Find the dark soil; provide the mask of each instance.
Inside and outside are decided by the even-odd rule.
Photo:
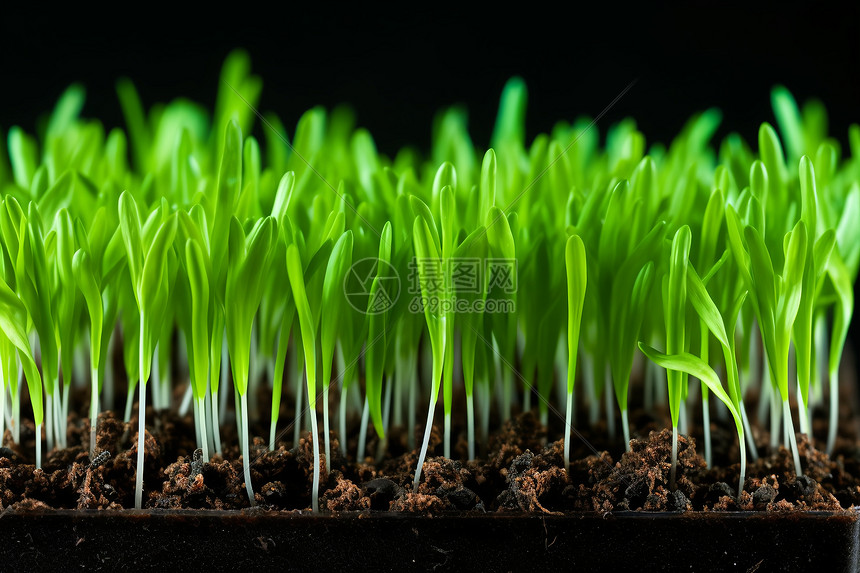
[[[605,441],[605,428],[572,443],[570,472],[564,472],[562,441],[545,444],[547,431],[530,412],[512,419],[490,438],[484,459],[470,462],[430,456],[426,461],[417,493],[411,490],[418,452],[406,448],[405,432],[392,431],[389,450],[402,452],[377,464],[344,459],[333,435],[331,473],[321,467],[320,507],[333,512],[393,511],[432,514],[454,511],[559,513],[577,511],[602,513],[629,510],[654,511],[755,511],[838,510],[860,504],[860,447],[850,426],[841,428],[835,457],[831,459],[802,436],[798,436],[804,476],[795,477],[790,453],[783,448],[748,465],[743,494],[736,499],[739,466],[737,443],[728,426],[713,423],[715,469],[707,468],[692,438],[680,436],[676,490],[669,488],[671,432],[665,429],[651,431],[632,442],[628,453],[617,443],[594,455],[586,445]],[[136,455],[136,418],[127,426],[110,411],[100,415],[96,459],[88,457],[88,421],[69,417],[69,448],[49,453],[39,471],[30,463],[34,444],[33,425],[22,427],[22,445],[13,444],[8,431],[0,455],[0,508],[19,510],[42,508],[117,509],[133,507]],[[163,509],[240,509],[249,507],[234,428],[224,427],[225,457],[215,456],[206,463],[195,450],[191,418],[149,411],[146,441],[144,480],[144,507]],[[251,474],[257,505],[264,509],[285,511],[309,509],[313,468],[312,444],[307,433],[296,448],[269,450],[261,438],[253,439]],[[633,418],[642,429],[660,425],[635,412]],[[441,433],[434,427],[429,452],[440,449]],[[767,434],[756,435],[760,452],[766,453]],[[369,440],[368,451],[375,451],[375,441]]]

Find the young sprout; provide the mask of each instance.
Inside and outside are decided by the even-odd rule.
[[[442,262],[440,251],[439,239],[434,221],[426,205],[414,196],[412,202],[413,211],[417,212],[414,222],[413,234],[418,268],[420,289],[423,297],[427,299],[436,296],[445,297],[447,284],[438,284],[432,270],[434,266]],[[446,354],[446,346],[452,342],[448,340],[447,315],[438,305],[424,305],[424,313],[432,350],[432,372],[430,401],[426,425],[413,482],[413,490],[417,493],[424,461],[426,457],[438,395],[441,383],[443,366]]]
[[[36,468],[41,468],[41,436],[43,419],[42,380],[31,350],[29,341],[25,330],[28,318],[28,314],[24,305],[17,295],[11,290],[5,280],[0,280],[0,330],[2,330],[4,343],[0,348],[6,354],[1,358],[5,369],[14,363],[10,355],[16,351],[22,364],[31,400],[36,428]]]
[[[689,227],[683,226],[675,234],[672,244],[668,276],[664,278],[664,312],[666,331],[666,347],[668,356],[682,355],[686,353],[685,330],[685,310],[687,295],[686,286],[691,234]],[[670,482],[670,487],[674,490],[676,481],[678,444],[678,423],[681,405],[682,387],[686,382],[687,372],[676,367],[671,368],[667,367],[668,388],[672,423],[672,444]]]
[[[226,294],[226,333],[234,384],[238,397],[237,420],[240,436],[245,484],[250,504],[256,506],[251,480],[250,470],[248,392],[252,328],[262,296],[263,278],[268,264],[274,232],[274,221],[270,216],[257,221],[247,235],[236,217],[230,221],[229,252],[229,267],[227,271]]]
[[[146,383],[149,377],[155,344],[168,304],[168,295],[172,281],[167,266],[177,228],[176,216],[154,211],[145,228],[141,228],[137,204],[130,193],[124,191],[119,200],[119,213],[123,240],[126,250],[129,270],[139,313],[139,335],[138,372],[139,376],[137,466],[135,489],[135,509],[142,509],[143,481],[143,468],[145,444],[145,427]]]
[[[151,373],[152,407],[171,410],[178,387],[188,380],[180,416],[193,406],[197,446],[194,473],[213,453],[223,455],[220,424],[235,410],[246,492],[253,506],[251,424],[269,422],[269,450],[277,448],[280,408],[293,411],[294,442],[313,446],[312,509],[319,510],[321,472],[332,472],[332,436],[346,458],[350,417],[361,412],[357,454],[364,461],[369,428],[377,432],[377,462],[405,424],[408,447],[418,449],[413,488],[418,490],[441,391],[444,402],[441,454],[457,456],[455,429],[465,422],[466,457],[473,460],[489,442],[491,419],[508,424],[515,412],[535,409],[549,439],[557,439],[551,413],[565,404],[563,465],[570,467],[570,441],[579,395],[593,427],[604,423],[613,448],[619,409],[625,447],[631,447],[630,391],[641,376],[645,410],[669,399],[672,430],[671,487],[677,482],[678,438],[692,423],[694,391],[702,389],[703,457],[712,464],[711,421],[736,423],[741,459],[739,495],[743,492],[747,451],[755,459],[756,447],[743,397],[758,396],[758,422],[770,425],[771,446],[789,445],[797,473],[802,470],[788,403],[795,361],[800,433],[812,433],[811,411],[824,399],[825,377],[829,377],[830,418],[826,447],[832,453],[837,436],[840,364],[854,307],[854,283],[860,267],[860,126],[851,126],[847,157],[826,132],[826,114],[819,102],[799,106],[782,86],[770,94],[783,143],[772,126],[761,125],[756,152],[734,133],[716,149],[709,145],[722,117],[714,108],[695,115],[669,146],[650,145],[632,120],[620,121],[602,138],[589,117],[563,123],[527,142],[525,82],[516,77],[506,84],[487,153],[470,138],[463,108],[445,110],[434,125],[431,150],[423,157],[410,148],[385,158],[348,110],[314,108],[301,116],[290,144],[282,121],[266,113],[264,150],[250,132],[262,85],[244,51],[228,55],[211,123],[203,107],[182,99],[147,110],[129,79],[116,84],[128,134],[79,117],[86,93],[74,84],[62,96],[36,138],[13,126],[7,134],[8,161],[0,164],[0,426],[21,441],[21,373],[26,380],[37,428],[36,465],[41,465],[43,428],[49,450],[67,446],[68,409],[75,406],[71,384],[87,382],[84,355],[89,354],[89,456],[95,459],[99,408],[115,408],[112,341],[120,341],[128,386],[125,420],[139,397],[135,505],[142,508],[146,433],[146,386]],[[431,392],[422,441],[415,440],[419,393]],[[330,417],[331,381],[341,381],[336,425]],[[404,297],[390,285],[417,276],[417,287]],[[317,426],[317,383],[321,384],[323,448]],[[271,381],[271,412],[259,407]],[[465,396],[462,420],[456,399]],[[13,401],[7,417],[6,388]]]
[[[577,235],[573,235],[567,239],[565,251],[568,297],[568,354],[567,393],[564,442],[564,455],[565,471],[569,470],[570,437],[572,422],[573,394],[582,315],[585,298],[587,279],[586,251],[581,238]]]
[[[316,408],[316,329],[307,295],[301,256],[295,243],[288,245],[286,253],[288,273],[302,333],[307,379],[307,387],[311,425],[311,436],[313,447],[314,463],[312,493],[312,511],[317,512],[319,508],[320,453],[319,448]]]

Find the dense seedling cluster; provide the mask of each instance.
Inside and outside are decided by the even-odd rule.
[[[691,407],[703,407],[705,455],[710,462],[709,414],[730,415],[737,428],[743,470],[748,449],[755,456],[745,395],[759,395],[758,423],[769,420],[772,445],[789,444],[800,474],[793,412],[803,433],[810,433],[809,410],[830,380],[830,447],[835,439],[839,364],[853,309],[853,285],[860,261],[860,128],[851,126],[849,154],[827,136],[825,109],[814,101],[800,109],[782,87],[772,93],[779,132],[763,123],[755,151],[736,134],[710,148],[721,114],[711,109],[691,119],[670,146],[650,146],[630,119],[610,127],[603,147],[592,121],[581,119],[525,141],[526,89],[517,78],[506,85],[489,150],[479,150],[468,135],[463,110],[450,108],[437,118],[429,157],[408,148],[385,158],[347,110],[311,109],[290,137],[276,115],[261,116],[262,143],[250,135],[261,85],[244,54],[235,52],[225,63],[214,115],[183,99],[145,111],[131,82],[117,84],[128,129],[106,132],[100,123],[79,118],[85,95],[81,86],[69,87],[35,137],[15,126],[8,131],[8,162],[0,161],[2,259],[0,263],[0,367],[4,389],[0,418],[19,440],[23,379],[41,439],[43,423],[48,448],[64,448],[71,384],[89,384],[92,458],[100,402],[111,408],[115,385],[128,379],[127,421],[137,394],[139,427],[136,506],[142,505],[145,408],[149,393],[155,409],[192,407],[203,460],[218,452],[231,390],[250,501],[249,421],[270,411],[270,446],[286,436],[278,414],[285,399],[293,409],[294,443],[309,424],[315,459],[312,505],[316,510],[321,470],[330,467],[332,391],[344,455],[347,416],[361,411],[357,458],[364,459],[368,426],[379,434],[381,457],[390,427],[407,426],[409,447],[421,450],[414,478],[417,489],[440,391],[443,399],[444,455],[451,457],[454,402],[465,397],[468,456],[473,459],[495,424],[535,405],[544,424],[557,406],[565,412],[564,446],[567,465],[575,393],[586,404],[592,425],[604,415],[613,434],[617,415],[628,444],[630,380],[640,378],[646,409],[668,401],[673,433],[673,481],[678,433],[686,433]],[[114,372],[109,358],[120,340],[126,375]],[[417,408],[427,406],[423,439],[415,441]],[[263,383],[272,387],[271,408],[257,397]],[[172,388],[187,386],[186,401],[172,404]]]

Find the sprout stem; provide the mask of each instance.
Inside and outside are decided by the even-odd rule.
[[[838,400],[839,388],[839,377],[838,367],[831,370],[829,376],[829,415],[828,434],[826,450],[828,455],[832,455],[835,444],[837,433],[839,417],[839,404]]]
[[[386,386],[382,413],[384,434],[378,442],[376,457],[376,462],[381,463],[387,450],[390,425],[391,405],[394,382],[393,377],[389,374],[385,379]]]
[[[47,393],[46,400],[46,413],[45,417],[46,421],[46,436],[47,448],[50,453],[54,448],[54,439],[53,441],[54,434],[53,427],[54,423],[53,406],[53,395]]]
[[[800,430],[800,434],[810,435],[808,412],[808,407],[804,399],[800,384],[797,385],[797,407]]]
[[[582,359],[583,363],[583,370],[585,386],[585,392],[588,399],[589,413],[589,423],[592,427],[596,425],[599,419],[599,402],[596,389],[595,363],[593,357],[588,353],[583,353]]]
[[[312,512],[319,512],[319,495],[320,473],[320,452],[318,434],[317,416],[315,407],[310,408],[311,431],[311,435],[313,447],[314,465],[312,489]]]
[[[41,460],[42,454],[41,452],[42,448],[41,443],[43,438],[41,437],[43,425],[41,424],[36,427],[36,433],[35,431],[36,439],[35,449],[36,451],[36,469],[40,469],[42,467]]]
[[[105,366],[105,370],[101,401],[101,410],[110,410],[114,409],[114,391],[115,379],[113,361],[111,358],[114,354],[116,345],[116,337],[113,337],[114,329],[111,329],[108,334],[109,337],[107,349],[108,348],[107,356],[103,358]],[[129,420],[126,416],[125,421]]]
[[[144,376],[145,368],[144,344],[145,336],[144,326],[146,323],[143,312],[140,312],[139,362],[139,393],[138,416],[138,433],[137,456],[136,478],[135,487],[135,509],[142,509],[143,477],[144,454],[145,448],[145,417],[146,395],[145,380]]]
[[[780,399],[778,393],[771,388],[770,399],[771,404],[770,423],[770,447],[772,451],[777,451],[779,444],[779,435],[781,418]]]
[[[16,399],[12,401],[12,423],[11,425],[13,440],[16,444],[20,444],[20,417],[21,395],[21,384],[23,376],[23,371],[19,362],[19,375],[17,379],[18,388],[16,394]]]
[[[325,460],[326,472],[330,474],[331,468],[331,451],[330,442],[329,419],[329,383],[324,380],[323,393],[323,424],[325,452]]]
[[[145,443],[145,409],[146,399],[145,382],[143,378],[143,337],[141,332],[140,355],[140,370],[141,376],[139,384],[138,427],[137,460],[135,490],[135,509],[142,509],[143,480],[144,453]],[[141,325],[143,325],[143,317],[141,317]]]
[[[207,463],[210,459],[209,444],[206,419],[206,404],[205,395],[199,398],[199,400],[196,400],[197,406],[197,411],[199,415],[196,419],[200,427],[200,440],[199,444],[203,454],[203,458]]]
[[[449,412],[445,412],[444,417],[444,439],[443,454],[445,458],[451,459],[451,424],[452,426],[451,413]]]
[[[430,437],[437,399],[434,392],[434,395],[431,399],[430,405],[428,409],[428,415],[418,462],[413,483],[413,492],[417,494],[419,485],[421,474],[426,456]]]
[[[571,426],[572,420],[573,392],[567,392],[566,413],[564,435],[564,446],[563,455],[565,471],[569,473],[570,458],[569,460],[570,446]]]
[[[255,498],[251,481],[249,451],[249,426],[248,417],[247,394],[242,394],[240,400],[241,420],[241,425],[244,429],[243,435],[241,441],[243,464],[243,470],[246,489],[249,498],[249,502],[252,507],[256,506]],[[315,474],[319,471],[317,467]]]
[[[126,424],[130,422],[133,404],[134,390],[135,389],[133,384],[129,383],[128,388],[127,397],[124,412],[124,421]]]
[[[8,413],[6,407],[6,387],[7,373],[3,371],[2,362],[0,359],[0,446],[4,445],[2,444],[4,435],[5,437],[6,420]]]
[[[211,426],[214,443],[215,451],[218,455],[222,455],[222,447],[220,437],[220,427],[219,420],[220,422],[219,409],[219,394],[217,391],[211,393],[210,397],[211,405],[212,422]]]
[[[709,392],[706,386],[702,383],[702,413],[703,419],[704,441],[705,460],[708,468],[713,468],[712,447],[710,427]],[[743,449],[742,444],[740,449]]]
[[[469,394],[466,399],[467,409],[467,430],[468,452],[468,459],[471,460],[475,459],[475,432],[474,409],[474,400],[473,395]]]
[[[614,398],[612,390],[613,386],[610,367],[609,363],[607,362],[605,367],[604,400],[606,413],[607,425],[609,440],[614,442],[616,434],[615,421]]]
[[[753,462],[758,460],[757,448],[752,433],[748,417],[743,400],[740,400],[740,412],[744,429],[744,433],[746,437],[746,440]]]
[[[219,425],[224,424],[227,410],[227,396],[226,387],[229,380],[230,360],[227,343],[227,338],[224,334],[222,337],[222,346],[219,379],[219,386],[218,391],[213,392],[213,407],[217,402],[218,408],[214,409],[218,414]],[[218,393],[222,394],[219,402],[218,398]],[[220,443],[220,436],[216,441]]]
[[[419,381],[417,355],[413,357],[411,368],[410,381],[408,395],[408,403],[407,414],[408,418],[407,425],[407,448],[412,448],[417,447],[415,432],[417,413],[417,388]]]
[[[623,436],[625,447],[625,451],[631,451],[631,444],[629,422],[628,410],[624,408],[621,413]]]
[[[338,419],[339,427],[339,443],[342,456],[345,458],[347,454],[347,444],[346,423],[347,409],[348,387],[344,385],[341,390],[339,404],[339,415]]]
[[[193,393],[193,384],[189,383],[183,396],[179,409],[179,415],[182,417],[186,416],[189,408],[192,403]]]
[[[785,426],[787,428],[789,441],[791,448],[796,474],[798,476],[802,475],[802,471],[796,437],[791,416],[789,401],[784,399],[783,404],[783,414]]]
[[[64,381],[62,393],[62,409],[60,418],[61,424],[58,428],[59,435],[64,449],[68,447],[67,440],[67,433],[66,429],[68,424],[69,389],[71,385],[71,368],[69,368],[70,372],[70,377],[68,383]]]
[[[738,492],[737,496],[739,501],[741,498],[745,481],[746,461],[746,449],[743,445],[744,438],[741,434],[739,442],[740,455],[741,459]]]
[[[90,415],[90,438],[89,451],[90,459],[94,458],[96,443],[98,416],[98,368],[93,365],[91,375],[91,392]]]
[[[304,390],[305,385],[303,379],[304,374],[301,371],[296,378],[296,385],[295,389],[296,401],[296,406],[294,420],[294,437],[293,442],[295,447],[299,444],[302,426]]]
[[[672,444],[671,459],[670,482],[670,489],[674,491],[676,488],[677,455],[678,453],[678,427],[673,425],[672,432]]]
[[[365,396],[361,419],[360,428],[357,451],[357,462],[362,463],[365,458],[366,439],[369,413],[369,402]]]

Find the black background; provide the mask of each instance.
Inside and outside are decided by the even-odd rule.
[[[213,107],[221,62],[232,47],[244,47],[250,52],[254,71],[264,79],[261,109],[278,113],[291,133],[300,114],[313,105],[352,104],[361,126],[369,128],[381,151],[391,155],[406,143],[428,150],[432,117],[442,107],[457,103],[467,106],[474,140],[480,148],[488,144],[501,87],[511,75],[523,75],[529,87],[528,136],[549,130],[556,120],[596,115],[632,81],[638,82],[596,126],[602,134],[612,122],[632,115],[650,142],[668,142],[692,113],[717,105],[725,114],[718,138],[735,130],[754,144],[760,121],[773,121],[769,98],[770,87],[784,83],[801,102],[810,97],[820,97],[830,113],[831,133],[845,145],[848,124],[860,121],[860,7],[783,4],[755,9],[746,4],[691,3],[681,7],[631,7],[605,1],[584,7],[576,4],[554,7],[522,2],[507,8],[485,3],[479,12],[468,12],[464,5],[410,6],[387,12],[371,12],[364,8],[289,6],[283,14],[248,3],[220,11],[212,5],[195,12],[151,6],[125,6],[115,21],[103,19],[111,14],[80,11],[61,15],[49,24],[44,13],[17,17],[7,13],[0,24],[0,129],[17,123],[32,132],[38,116],[49,108],[69,82],[82,81],[89,92],[85,115],[102,118],[109,127],[123,125],[113,86],[116,78],[125,74],[135,80],[146,106],[181,95]]]

